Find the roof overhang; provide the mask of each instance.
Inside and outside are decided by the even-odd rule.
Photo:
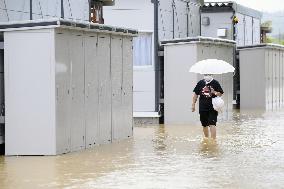
[[[201,12],[205,13],[224,12],[233,12],[242,14],[256,18],[261,19],[263,14],[262,13],[262,12],[243,6],[232,1],[227,1],[229,2],[209,2],[204,4],[201,8]]]

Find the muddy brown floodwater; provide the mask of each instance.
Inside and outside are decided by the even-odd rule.
[[[99,146],[89,150],[53,157],[0,157],[0,189],[6,189],[61,188],[71,189],[75,188],[86,189],[93,188],[102,189],[123,188],[127,189],[131,188],[138,189],[148,188],[159,189],[166,188],[213,189],[265,189],[269,188],[278,189],[284,188],[284,112],[277,112],[255,113],[250,112],[242,113],[234,112],[232,121],[219,123],[217,130],[217,144],[203,140],[200,125],[170,126],[148,126],[135,128],[133,138],[115,144]]]

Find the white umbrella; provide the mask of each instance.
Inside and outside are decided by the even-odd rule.
[[[221,74],[225,73],[234,72],[235,70],[235,68],[233,66],[226,62],[222,60],[214,59],[205,59],[207,60],[203,60],[196,63],[190,68],[189,72],[197,73],[202,74]]]

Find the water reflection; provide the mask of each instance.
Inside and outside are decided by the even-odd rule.
[[[160,125],[155,131],[155,138],[153,140],[153,144],[156,151],[159,152],[165,151],[167,147],[166,141],[168,136],[166,130],[165,126],[164,125]]]
[[[232,120],[219,123],[217,127],[217,142],[202,137],[202,129],[200,125],[169,126],[164,125],[139,127],[134,129],[134,138],[110,145],[105,145],[81,152],[54,157],[0,157],[0,188],[81,188],[100,188],[104,189],[121,188],[202,188],[206,189],[217,188],[230,189],[235,188],[250,189],[255,188],[262,189],[271,188],[278,189],[283,188],[284,182],[284,112],[234,112]]]
[[[200,144],[200,154],[201,156],[210,158],[213,157],[217,157],[221,154],[218,153],[220,153],[218,144],[217,140],[213,140],[209,138],[203,138],[203,139]]]

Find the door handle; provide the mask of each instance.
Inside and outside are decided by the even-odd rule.
[[[74,99],[75,87],[76,86],[72,86],[72,101]]]

